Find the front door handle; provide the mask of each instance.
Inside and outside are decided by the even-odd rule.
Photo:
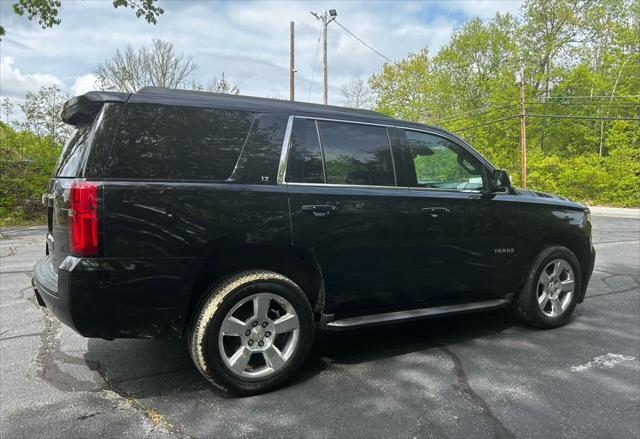
[[[426,214],[429,214],[431,217],[436,218],[442,214],[446,214],[450,212],[450,209],[445,207],[425,207],[427,208],[422,208],[422,212]]]
[[[312,213],[315,217],[323,217],[328,215],[337,210],[337,207],[330,205],[303,205],[300,209],[304,212],[308,212]]]

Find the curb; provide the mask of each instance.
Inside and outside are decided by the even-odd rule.
[[[615,208],[611,207],[589,206],[592,216],[599,216],[612,217],[623,218],[640,219],[640,209],[636,208]]]

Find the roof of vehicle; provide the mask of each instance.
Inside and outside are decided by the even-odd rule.
[[[85,99],[92,102],[124,102],[128,101],[170,104],[177,105],[189,105],[206,106],[210,104],[222,104],[233,107],[250,107],[258,111],[278,110],[295,113],[311,113],[319,116],[347,118],[355,117],[390,125],[397,125],[400,121],[403,126],[411,126],[424,128],[426,125],[408,121],[401,121],[375,111],[337,106],[269,98],[178,89],[173,89],[161,87],[145,87],[132,94],[120,92],[106,91],[92,91],[73,99]],[[430,126],[428,127],[442,131],[440,127]]]
[[[179,89],[173,89],[161,87],[145,87],[134,93],[129,93],[109,91],[93,91],[70,99],[65,105],[62,116],[66,123],[77,124],[73,120],[76,110],[72,107],[79,106],[93,106],[105,102],[122,102],[151,103],[169,105],[200,106],[204,107],[222,105],[227,108],[250,109],[254,111],[269,111],[278,110],[292,114],[301,114],[305,116],[344,119],[351,119],[358,118],[362,122],[377,123],[421,130],[426,129],[439,132],[457,139],[462,142],[466,143],[461,137],[440,127],[392,118],[376,111],[278,99]],[[491,166],[490,162],[474,149],[474,153]]]

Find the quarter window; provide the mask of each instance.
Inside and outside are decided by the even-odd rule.
[[[467,190],[479,190],[483,189],[482,165],[461,147],[446,139],[435,135],[419,132],[406,130],[405,132],[411,154],[413,168],[416,180],[412,185],[425,188]]]
[[[325,162],[326,176],[326,182],[332,184],[372,185],[387,186],[395,186],[395,179],[392,158],[386,128],[377,126],[336,122],[318,121],[318,125]]]
[[[112,156],[110,160],[108,176],[112,178],[169,180],[174,179],[225,180],[229,178],[233,171],[252,123],[253,114],[248,112],[198,108],[163,106],[148,104],[129,104],[126,109],[113,148]]]

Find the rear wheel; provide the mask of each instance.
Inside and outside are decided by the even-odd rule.
[[[552,246],[543,249],[536,257],[531,266],[524,285],[514,302],[514,306],[517,316],[526,323],[539,328],[554,328],[567,323],[577,303],[577,297],[581,287],[581,280],[580,266],[576,257],[569,249],[561,246]]]
[[[237,274],[212,289],[198,312],[190,339],[190,349],[194,363],[204,377],[217,386],[240,395],[249,395],[265,392],[276,388],[292,376],[306,358],[313,339],[313,317],[310,304],[303,292],[293,281],[277,273],[266,271],[251,271]]]

